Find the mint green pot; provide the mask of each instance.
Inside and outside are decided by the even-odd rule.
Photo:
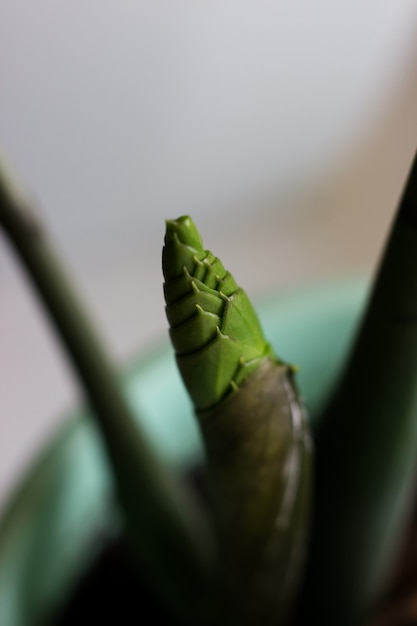
[[[0,524],[0,626],[34,626],[51,624],[51,616],[94,557],[96,536],[117,524],[112,481],[98,434],[86,410],[80,410],[70,416],[58,434],[52,438],[16,491]],[[364,303],[366,288],[362,281],[350,281],[297,291],[278,296],[273,295],[258,301],[258,310],[267,335],[280,357],[299,366],[298,382],[314,423],[339,374]],[[125,391],[139,422],[156,450],[173,467],[183,469],[199,461],[203,455],[189,400],[177,372],[171,348],[167,341],[157,349],[142,356],[127,368],[124,377]]]

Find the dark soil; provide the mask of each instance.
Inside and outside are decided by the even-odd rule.
[[[108,543],[102,549],[94,564],[86,573],[78,583],[65,606],[53,622],[53,626],[70,626],[86,624],[100,624],[100,626],[124,624],[124,625],[145,623],[157,626],[172,626],[172,622],[145,582],[141,580],[132,561],[131,552],[122,537]]]

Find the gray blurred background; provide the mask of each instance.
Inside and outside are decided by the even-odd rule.
[[[190,212],[205,235],[205,244],[216,251],[252,295],[360,274],[369,275],[375,267],[417,144],[417,5],[415,0],[367,0],[221,1],[37,0],[0,0],[0,148],[31,194],[114,357],[121,362],[166,335],[161,283],[160,256],[165,218]],[[0,509],[19,475],[79,397],[78,390],[4,239],[0,239]]]

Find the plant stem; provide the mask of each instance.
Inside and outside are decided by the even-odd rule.
[[[362,323],[342,380],[319,425],[316,435],[316,486],[315,519],[309,569],[306,582],[308,614],[307,623],[319,626],[356,624],[375,599],[385,578],[404,528],[415,483],[417,440],[417,157],[415,158]]]
[[[141,434],[121,391],[117,375],[91,323],[77,298],[41,225],[31,212],[25,198],[0,166],[0,224],[16,251],[45,306],[89,400],[106,448],[115,479],[120,501],[127,520],[127,525],[146,574],[150,575],[157,592],[178,610],[190,610],[191,600],[205,577],[209,562],[209,540],[193,501],[180,480],[157,459]]]
[[[312,448],[304,408],[293,383],[293,369],[277,359],[265,338],[255,311],[248,297],[217,257],[205,249],[199,232],[189,215],[168,221],[163,252],[164,291],[171,338],[182,377],[192,399],[204,443],[211,508],[217,535],[218,557],[211,586],[207,590],[205,609],[213,624],[252,626],[287,623],[295,603],[304,566],[310,516],[311,466]]]

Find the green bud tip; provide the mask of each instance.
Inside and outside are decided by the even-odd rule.
[[[174,240],[176,238],[183,244],[200,252],[204,251],[203,242],[199,232],[190,216],[185,215],[173,220],[166,220],[166,228],[165,243]]]

